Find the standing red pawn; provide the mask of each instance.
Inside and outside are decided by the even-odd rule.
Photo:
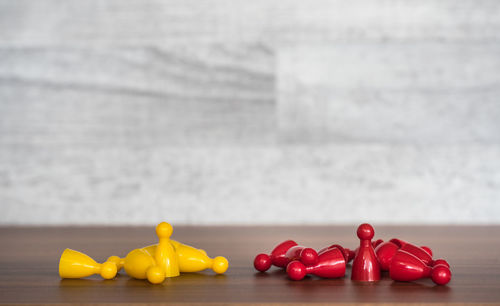
[[[381,272],[379,263],[375,254],[374,249],[372,245],[371,240],[374,236],[374,231],[373,227],[369,224],[364,223],[360,225],[357,230],[357,235],[360,240],[360,246],[358,252],[357,252],[352,265],[352,270],[351,279],[355,281],[362,281],[371,282],[380,280],[381,276]]]

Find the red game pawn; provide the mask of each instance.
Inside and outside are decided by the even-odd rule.
[[[431,265],[432,261],[432,256],[426,251],[420,247],[414,245],[409,243],[408,243],[399,249],[405,251],[414,255],[424,262],[427,265]]]
[[[392,242],[388,241],[381,244],[375,248],[375,253],[379,262],[381,270],[383,271],[387,271],[389,270],[392,259],[396,253],[399,248],[397,245]]]
[[[395,243],[400,248],[401,248],[408,244],[412,244],[410,243],[400,239],[394,238],[389,241]],[[431,248],[427,246],[420,246],[420,248],[427,252],[431,257],[433,256],[433,252]]]
[[[301,280],[308,274],[310,274],[325,278],[336,278],[345,276],[346,264],[344,254],[341,249],[334,247],[317,254],[319,255],[317,264],[310,266],[306,266],[300,261],[296,260],[289,263],[286,270],[289,277],[293,280]]]
[[[355,252],[347,248],[343,248],[343,247],[337,244],[333,244],[333,245],[324,248],[319,251],[318,254],[320,254],[332,248],[339,248],[342,252],[344,255],[346,262],[347,263],[348,263],[353,260],[353,259],[355,256]]]
[[[369,224],[364,223],[360,225],[357,230],[357,235],[360,240],[360,246],[352,265],[352,272],[351,279],[357,281],[364,281],[371,282],[380,280],[381,274],[380,266],[372,245],[371,240],[374,236],[374,231],[373,227]]]
[[[392,260],[391,265],[389,270],[391,279],[398,281],[413,281],[424,278],[430,277],[435,284],[442,285],[447,284],[451,279],[451,272],[449,268],[443,264],[439,264],[432,267],[427,265],[416,256],[406,251],[400,249],[396,253]]]
[[[382,271],[388,271],[393,257],[398,249],[406,251],[414,255],[420,259],[429,266],[433,266],[439,264],[444,264],[449,267],[449,264],[445,260],[441,259],[435,260],[437,261],[432,260],[432,251],[427,247],[418,247],[412,244],[405,242],[400,249],[393,241],[398,241],[398,239],[391,239],[393,240],[380,244],[375,250],[375,252],[379,261]]]
[[[399,239],[391,239],[390,242],[392,242],[396,244],[399,248],[408,252],[416,256],[423,261],[428,265],[432,265],[432,251],[429,247],[423,246],[425,247],[419,247],[415,245]]]
[[[407,244],[409,244],[409,242],[396,238],[393,238],[389,241],[392,242],[399,246],[400,248]],[[422,248],[427,252],[429,253],[429,255],[433,256],[433,253],[429,246],[419,246]]]
[[[274,248],[270,255],[264,254],[259,254],[255,257],[254,262],[254,267],[259,271],[264,272],[268,270],[273,264],[278,267],[285,268],[290,261],[285,257],[287,251],[292,247],[297,245],[297,243],[291,240],[288,240],[281,243]]]
[[[286,259],[287,257],[288,263],[294,260],[298,260],[307,266],[311,265],[315,265],[318,261],[318,254],[314,249],[305,247],[303,246],[297,246],[299,245],[291,247],[286,253],[285,255]]]

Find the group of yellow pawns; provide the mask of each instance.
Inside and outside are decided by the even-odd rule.
[[[75,250],[67,249],[62,253],[59,265],[59,273],[61,278],[81,278],[90,276],[95,274],[99,274],[105,279],[113,279],[123,267],[128,275],[137,279],[145,279],[154,284],[160,284],[168,277],[175,277],[180,275],[180,272],[198,272],[209,268],[218,274],[224,273],[228,267],[228,263],[227,259],[221,256],[213,258],[208,257],[204,250],[195,248],[170,239],[173,229],[171,225],[165,222],[161,222],[156,228],[156,233],[159,239],[158,244],[132,250],[125,258],[114,256],[109,257],[106,262],[100,264],[88,256]]]

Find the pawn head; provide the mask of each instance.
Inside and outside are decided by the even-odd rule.
[[[316,251],[314,249],[310,248],[305,248],[301,251],[300,256],[300,260],[303,264],[308,266],[313,265],[315,265],[318,261],[318,255]]]
[[[225,257],[219,256],[218,256],[214,258],[212,267],[213,271],[217,273],[218,274],[222,274],[227,271],[228,267],[228,261]]]
[[[255,257],[254,261],[254,265],[255,269],[261,272],[265,272],[266,271],[270,268],[272,263],[271,260],[270,256],[266,254],[259,254]]]
[[[107,261],[102,264],[100,274],[104,279],[112,279],[116,276],[117,272],[117,265],[113,262],[111,262]]]
[[[162,283],[165,279],[166,277],[165,272],[161,267],[157,266],[153,266],[149,268],[148,268],[146,272],[146,275],[149,282],[153,284],[158,284]]]
[[[442,264],[438,264],[432,268],[431,274],[431,278],[433,282],[439,285],[446,285],[451,279],[451,272],[449,268]]]
[[[171,237],[173,230],[173,228],[169,223],[163,222],[159,224],[158,224],[156,228],[156,233],[159,238],[170,238],[170,235]]]
[[[305,265],[299,261],[291,261],[287,266],[286,271],[290,279],[295,280],[299,280],[303,279],[306,275],[307,274]]]
[[[372,226],[370,224],[364,223],[359,226],[357,230],[357,235],[359,239],[364,240],[371,240],[374,236],[374,230]]]
[[[116,267],[117,265],[117,270],[120,270],[123,266],[124,262],[123,261],[120,257],[113,255],[114,256],[110,256],[107,260],[109,262],[115,263]]]

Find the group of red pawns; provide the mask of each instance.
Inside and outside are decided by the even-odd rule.
[[[285,269],[290,279],[295,280],[301,280],[308,274],[326,278],[333,278],[344,277],[347,264],[352,261],[352,268],[351,279],[355,281],[362,281],[373,282],[381,279],[381,271],[389,271],[390,278],[397,281],[413,281],[423,278],[431,278],[433,282],[439,285],[446,285],[451,279],[451,272],[449,264],[443,259],[433,260],[431,248],[424,246],[417,246],[399,239],[392,239],[386,242],[380,239],[373,242],[374,230],[370,224],[361,224],[356,231],[360,241],[360,247],[353,251],[336,244],[322,249],[318,252],[311,248],[300,246],[292,240],[285,241],[276,246],[270,254],[260,254],[255,257],[254,266],[258,271],[265,272],[273,265]]]

